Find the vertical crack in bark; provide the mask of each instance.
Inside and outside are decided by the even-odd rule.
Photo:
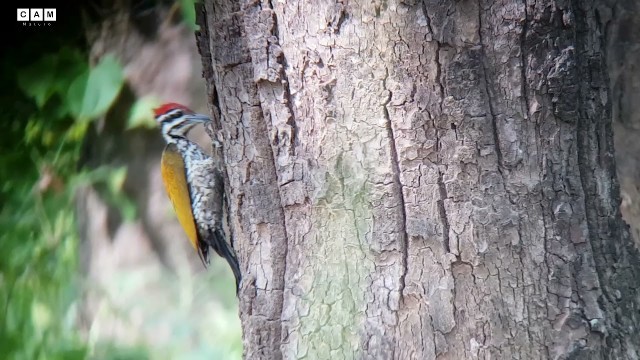
[[[283,68],[282,74],[283,82],[283,88],[284,94],[287,104],[286,104],[289,110],[289,118],[286,123],[291,127],[291,135],[289,147],[289,156],[295,156],[296,154],[295,149],[297,144],[298,132],[297,122],[294,113],[293,105],[289,82],[286,73]],[[283,56],[283,67],[287,68],[286,61]]]
[[[287,229],[290,229],[287,226],[286,214],[285,214],[281,191],[280,187],[278,185],[278,194],[280,201],[280,210],[282,218],[283,233],[284,237],[285,245],[282,251],[283,266],[282,283],[282,292],[280,302],[280,307],[279,311],[281,316],[282,314],[284,298],[284,294],[288,264],[287,258],[288,254],[288,249],[290,245]],[[274,167],[274,172],[277,180],[278,176],[277,167],[277,163],[275,159],[275,155],[272,148],[272,159]]]
[[[440,196],[440,200],[438,200],[438,205],[441,221],[443,225],[443,242],[444,248],[447,253],[451,253],[450,244],[450,238],[449,236],[450,226],[444,202],[448,197],[447,191],[443,179],[443,173],[438,169],[438,183]],[[458,258],[459,256],[458,251],[456,251]]]
[[[544,252],[543,261],[545,265],[547,272],[551,271],[550,266],[548,261],[548,257],[550,253],[549,245],[548,244],[549,234],[547,230],[548,225],[548,221],[547,216],[548,211],[544,204],[545,204],[545,197],[543,187],[540,187],[540,195],[541,197],[539,205],[540,206],[543,225],[543,246]],[[548,309],[548,304],[546,306]]]
[[[497,169],[503,180],[503,184],[506,190],[506,184],[503,172],[503,158],[500,146],[500,141],[497,123],[497,117],[494,108],[493,100],[489,84],[488,69],[486,63],[486,56],[485,45],[482,33],[483,22],[482,19],[483,12],[482,5],[482,1],[478,0],[478,32],[481,48],[481,61],[485,88],[492,126],[493,135],[497,160]]]
[[[282,194],[280,186],[276,184],[276,186],[280,203],[279,209],[282,220],[283,233],[285,245],[282,250],[282,261],[283,265],[282,280],[282,286],[281,293],[278,300],[275,304],[278,307],[276,311],[280,313],[279,317],[281,320],[284,307],[284,295],[286,287],[286,283],[288,266],[288,249],[290,245],[287,229],[289,229],[287,223]],[[271,153],[271,159],[273,166],[274,178],[279,182],[278,166],[276,158],[276,154],[273,148],[273,143],[270,147]],[[278,347],[281,348],[282,344],[282,339],[284,335],[282,327],[280,322],[280,339],[278,339]],[[263,111],[261,109],[261,115],[268,129],[269,125]],[[282,357],[281,351],[278,350],[279,354],[278,358]]]
[[[283,233],[285,244],[282,255],[283,261],[282,286],[282,292],[280,300],[280,308],[278,309],[281,319],[284,306],[284,292],[286,288],[286,284],[288,265],[288,249],[291,244],[289,240],[287,229],[288,229],[284,206],[281,186],[278,185],[277,188],[280,201],[280,211],[282,218]],[[283,53],[281,49],[281,55],[278,59],[282,66],[280,75],[283,80],[281,84],[285,98],[287,102],[288,115],[287,124],[291,126],[291,135],[289,152],[290,156],[295,154],[294,150],[296,133],[295,120],[290,99],[290,92],[289,85],[284,68],[286,61]],[[272,26],[271,33],[276,39],[278,48],[279,46],[279,37],[277,26],[277,18],[276,14],[273,10],[273,6],[270,0],[268,3],[269,7],[272,12]],[[275,144],[271,143],[271,158],[273,162],[273,168],[276,181],[280,182],[275,150],[274,149]],[[281,327],[280,344],[284,335]],[[270,125],[266,122],[267,130]],[[266,119],[262,110],[263,119]],[[266,57],[268,62],[269,56]],[[256,86],[259,87],[258,83]]]
[[[285,69],[288,67],[287,59],[282,51],[282,56],[278,59],[282,67],[280,72],[280,76],[282,80],[283,95],[285,99],[287,107],[289,111],[289,116],[286,123],[291,127],[291,135],[289,147],[289,156],[295,156],[295,149],[298,133],[298,129],[294,111],[290,87],[290,83]],[[273,8],[271,0],[268,3],[270,9],[273,11],[273,26],[271,30],[272,34],[277,40],[278,47],[280,42],[279,34],[277,16]]]
[[[403,299],[404,295],[404,290],[406,285],[405,280],[408,270],[408,240],[407,225],[406,204],[404,196],[403,186],[400,179],[401,170],[400,169],[398,156],[393,127],[387,107],[392,98],[390,90],[387,89],[386,84],[386,80],[388,76],[388,69],[382,85],[390,94],[383,104],[383,112],[386,124],[388,134],[391,157],[391,163],[393,171],[393,177],[398,193],[398,199],[400,203],[400,214],[402,218],[401,224],[402,240],[402,252],[403,272],[400,278],[400,298]]]
[[[439,116],[443,116],[443,107],[445,96],[445,90],[442,78],[442,65],[440,59],[440,53],[442,46],[441,42],[437,39],[431,24],[432,20],[428,12],[427,6],[425,1],[421,1],[421,8],[424,16],[427,21],[427,29],[436,45],[434,60],[436,67],[435,79],[440,92],[438,107],[440,112]],[[449,231],[450,227],[444,203],[444,200],[448,198],[446,188],[443,179],[443,172],[438,169],[438,182],[440,197],[438,204],[439,213],[443,227],[443,246],[446,252],[451,253],[450,244]],[[436,134],[436,157],[438,166],[445,166],[441,163],[440,150],[440,130],[435,124],[435,120],[432,119],[433,124]]]
[[[527,32],[528,28],[528,23],[527,0],[523,0],[524,4],[524,16],[525,16],[521,31],[520,42],[521,67],[522,97],[525,105],[524,114],[525,119],[529,119],[529,108],[530,110],[527,77],[527,68],[528,64],[525,52]]]
[[[244,12],[243,25],[246,33],[255,36],[257,31],[259,36],[264,37],[264,53],[257,54],[249,43],[249,53],[253,63],[254,79],[254,84],[260,104],[256,106],[265,127],[265,133],[256,135],[268,137],[270,133],[274,129],[273,118],[275,111],[264,105],[276,100],[274,96],[262,96],[266,94],[274,93],[274,88],[282,87],[284,93],[284,99],[288,100],[288,88],[283,87],[283,69],[273,78],[269,76],[269,70],[279,68],[269,61],[274,60],[281,65],[284,56],[278,42],[277,33],[277,20],[275,12],[271,9],[263,9],[263,4],[254,2],[243,7]],[[260,331],[267,333],[271,343],[262,345],[270,347],[265,352],[272,358],[282,359],[282,344],[287,335],[282,323],[288,266],[288,255],[290,243],[287,221],[287,214],[285,210],[281,186],[280,169],[277,158],[279,148],[282,144],[268,140],[265,156],[270,156],[271,170],[276,182],[274,197],[277,196],[279,204],[277,211],[279,219],[274,219],[273,225],[282,228],[282,239],[278,235],[271,257],[272,264],[274,268],[273,281],[277,283],[267,290],[271,292],[270,299],[273,317],[265,320],[269,323],[273,323],[274,325]],[[257,11],[260,16],[252,19],[255,23],[248,24],[247,20],[251,11]],[[290,125],[293,115],[289,104],[286,111],[288,116],[286,123]],[[255,70],[259,71],[264,70],[266,75],[256,79]],[[261,63],[263,59],[255,57],[266,54],[265,64]],[[266,12],[270,12],[270,17],[264,16]],[[251,10],[255,6],[260,10]],[[280,291],[274,295],[273,290]],[[264,3],[270,7],[271,3]],[[257,28],[249,28],[253,25]],[[282,267],[277,265],[282,263]]]
[[[443,112],[444,94],[444,86],[442,80],[442,65],[440,61],[440,51],[442,46],[441,41],[435,38],[435,34],[431,25],[432,20],[427,10],[426,2],[422,0],[421,5],[424,17],[427,21],[427,29],[436,45],[436,50],[434,55],[434,59],[436,66],[436,73],[435,78],[440,90],[440,97],[439,104],[440,116]],[[437,133],[436,136],[439,138]]]
[[[436,65],[436,77],[440,92],[439,108],[440,114],[442,117],[443,110],[443,106],[445,95],[444,86],[442,80],[442,65],[440,61],[440,52],[442,46],[440,42],[436,40],[436,51],[434,57]]]
[[[438,330],[436,330],[436,326],[433,317],[433,315],[428,312],[424,312],[428,315],[429,319],[429,323],[431,327],[433,347],[433,358],[437,359],[438,355],[437,342],[437,334]]]
[[[577,144],[578,170],[582,187],[587,227],[587,238],[594,256],[594,263],[598,281],[604,296],[600,299],[607,299],[607,304],[601,304],[609,311],[609,304],[615,301],[607,290],[606,271],[602,265],[606,257],[599,243],[599,232],[597,228],[598,218],[598,205],[593,198],[597,197],[597,193],[593,190],[595,187],[593,174],[593,170],[589,166],[594,165],[589,158],[590,133],[593,134],[593,130],[590,125],[591,118],[582,110],[578,114],[576,127],[577,133]],[[578,54],[584,47],[583,40],[577,33],[586,26],[580,16],[575,16],[576,22],[574,33]],[[577,56],[576,61],[579,68],[579,73],[585,74],[589,71],[588,64],[585,65],[582,56]],[[584,94],[584,87],[580,86],[577,109],[584,109],[583,99],[590,94]],[[576,12],[581,7],[572,0],[572,6]]]
[[[275,333],[274,335],[274,349],[271,350],[274,351],[274,358],[281,359],[282,357],[282,340],[284,336],[282,322],[281,320],[284,307],[284,297],[286,286],[286,277],[288,265],[288,249],[290,245],[287,229],[287,222],[282,197],[281,188],[276,184],[278,195],[280,202],[279,210],[282,221],[282,228],[285,246],[283,246],[282,253],[282,259],[283,269],[281,282],[282,288],[277,300],[273,302],[274,306],[276,307],[275,312],[280,314],[278,317],[273,319],[273,321],[277,322],[275,332],[279,332],[279,338],[275,338]],[[272,168],[276,181],[278,181],[278,166],[275,153],[272,145],[268,147],[271,151],[271,159],[273,166]],[[269,126],[264,115],[262,108],[260,112],[267,128]]]
[[[525,52],[529,18],[527,8],[527,0],[523,0],[524,10],[524,21],[522,25],[520,37],[521,75],[521,94],[524,106],[523,115],[524,119],[529,123],[530,116],[529,115],[530,108],[529,99],[529,94],[527,74],[528,63],[527,59],[527,55]],[[523,283],[524,281],[524,273],[522,269],[525,269],[522,252],[526,251],[524,246],[520,250],[519,258],[521,266],[520,270],[523,275]],[[524,299],[527,322],[531,323],[531,316],[529,306]],[[526,325],[527,338],[531,344],[534,340],[531,333],[531,329]],[[518,235],[520,238],[520,242],[522,242],[522,229],[519,221],[518,226]],[[526,297],[527,286],[523,286],[523,295]],[[544,229],[545,238],[543,239],[544,245],[546,249],[546,229]],[[544,220],[545,215],[541,213],[543,220],[543,227],[546,226],[546,220]],[[545,254],[544,260],[546,266],[546,252]],[[537,135],[536,146],[539,139]],[[541,210],[542,208],[542,198],[541,200]],[[535,155],[539,155],[538,151]]]

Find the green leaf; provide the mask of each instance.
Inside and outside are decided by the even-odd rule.
[[[55,70],[55,80],[53,84],[55,92],[64,98],[73,80],[78,76],[89,71],[89,66],[87,56],[76,49],[63,48],[58,55],[58,59]]]
[[[58,60],[56,55],[45,55],[36,62],[19,72],[17,77],[18,85],[26,94],[34,99],[38,107],[42,107],[54,92],[55,88],[54,86],[55,72],[56,65]]]
[[[132,222],[136,220],[137,216],[137,212],[138,210],[136,204],[129,198],[123,194],[116,194],[112,196],[110,203],[117,208],[121,215],[124,220],[128,222]]]
[[[124,194],[123,191],[124,186],[127,176],[127,169],[126,165],[121,167],[111,169],[107,180],[107,184],[109,192],[107,201],[116,207],[120,212],[123,218],[127,221],[135,221],[137,210],[135,203]]]
[[[24,138],[27,143],[31,143],[40,138],[43,130],[43,124],[44,122],[42,118],[32,115],[32,117],[28,119],[27,123],[24,130]]]
[[[199,30],[199,26],[196,23],[195,3],[199,1],[196,0],[180,0],[179,2],[184,23],[192,30],[195,31]]]
[[[67,93],[66,102],[70,112],[75,118],[79,118],[81,114],[83,105],[85,91],[86,91],[89,74],[88,70],[79,75],[72,81]]]
[[[72,81],[78,76],[84,72],[88,71],[88,66],[86,56],[76,49],[63,48],[57,53],[44,55],[36,61],[25,68],[19,70],[17,75],[18,85],[25,94],[34,99],[38,107],[42,108],[51,97],[55,94],[60,94],[63,98],[69,88]]]
[[[160,102],[157,98],[150,96],[144,96],[146,97],[139,98],[132,107],[127,123],[127,129],[142,128],[154,128],[157,126],[154,118],[153,109],[159,106]]]
[[[124,83],[124,77],[122,67],[114,56],[110,54],[103,57],[96,67],[92,68],[89,73],[80,110],[77,116],[78,121],[88,121],[103,114],[108,110],[119,93]]]
[[[75,123],[68,129],[66,133],[69,141],[76,141],[81,142],[87,132],[88,124],[84,122],[79,122],[81,123]]]
[[[127,175],[127,166],[123,166],[112,169],[109,175],[108,184],[109,190],[113,193],[119,193],[123,188]]]

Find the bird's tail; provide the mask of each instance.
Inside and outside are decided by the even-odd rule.
[[[228,263],[234,275],[236,283],[236,294],[238,293],[240,285],[241,279],[241,274],[238,261],[234,251],[230,248],[230,244],[225,240],[225,237],[221,230],[217,229],[214,230],[211,245],[218,255],[224,258]]]

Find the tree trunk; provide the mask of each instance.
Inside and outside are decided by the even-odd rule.
[[[199,44],[213,112],[221,111],[215,129],[224,141],[223,154],[227,179],[229,236],[233,237],[244,277],[239,296],[246,359],[346,358],[395,359],[496,359],[598,358],[637,359],[640,355],[640,300],[634,288],[640,281],[640,260],[619,213],[619,194],[613,154],[609,90],[602,42],[611,10],[592,1],[446,1],[252,1],[208,0],[199,11]]]

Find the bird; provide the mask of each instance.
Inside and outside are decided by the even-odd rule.
[[[241,274],[236,254],[231,242],[227,241],[222,226],[223,216],[224,182],[219,170],[214,165],[214,159],[197,144],[187,138],[188,132],[199,124],[205,124],[212,121],[209,116],[196,113],[185,106],[177,103],[166,103],[154,109],[155,118],[166,144],[161,156],[161,175],[165,188],[178,220],[205,267],[210,264],[209,247],[213,248],[216,253],[227,261],[235,277],[237,294],[241,280]]]

